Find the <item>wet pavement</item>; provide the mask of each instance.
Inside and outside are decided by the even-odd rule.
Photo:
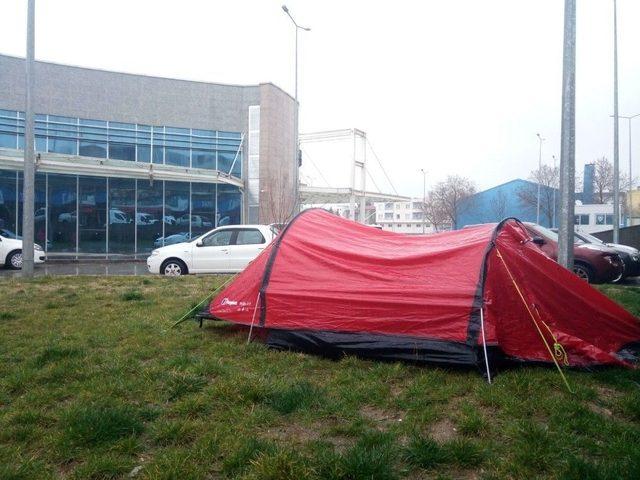
[[[132,261],[127,262],[119,261],[83,261],[63,262],[59,261],[46,263],[35,266],[34,272],[35,276],[58,275],[65,275],[76,276],[80,275],[97,276],[114,276],[127,275],[125,276],[149,275],[145,261]],[[15,277],[20,277],[20,271],[4,269],[0,267],[0,278]]]

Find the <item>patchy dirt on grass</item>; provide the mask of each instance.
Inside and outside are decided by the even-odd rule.
[[[310,426],[305,426],[295,423],[291,423],[275,426],[267,429],[264,436],[269,439],[279,442],[301,445],[313,441],[324,441],[332,444],[338,452],[342,452],[346,450],[355,443],[355,439],[342,436],[335,436],[326,434],[326,424],[318,422]]]
[[[385,430],[392,425],[403,421],[404,417],[401,412],[397,412],[385,410],[369,405],[365,405],[360,410],[361,415],[375,424],[378,430]]]
[[[452,421],[448,418],[444,418],[430,425],[428,430],[429,434],[433,439],[439,443],[447,442],[453,440],[458,434],[457,429]]]
[[[613,415],[612,411],[609,409],[592,402],[588,402],[587,407],[594,413],[602,415],[606,417],[612,417]]]

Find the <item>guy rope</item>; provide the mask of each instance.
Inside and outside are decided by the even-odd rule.
[[[569,384],[558,362],[562,361],[565,366],[569,364],[566,352],[564,348],[559,342],[548,325],[543,321],[536,306],[534,304],[534,308],[538,316],[537,320],[528,304],[498,248],[496,246],[496,252],[498,257],[502,262],[518,294],[530,316],[538,332],[566,386],[570,393],[574,393]],[[542,323],[554,340],[553,351],[551,348],[547,340],[540,327],[539,322]]]

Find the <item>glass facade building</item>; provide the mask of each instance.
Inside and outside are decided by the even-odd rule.
[[[37,171],[35,188],[35,239],[47,252],[77,254],[145,254],[157,247],[193,238],[220,225],[239,224],[242,220],[242,194],[238,187],[225,183],[176,181],[43,172]],[[36,152],[59,154],[217,171],[237,177],[242,177],[242,134],[235,132],[156,126],[37,114],[35,124]],[[0,227],[6,235],[20,236],[22,229],[22,171],[0,168]],[[24,113],[11,110],[0,110],[0,148],[24,149]],[[73,172],[73,163],[69,162],[69,170]]]
[[[180,167],[215,170],[238,177],[242,177],[242,168],[241,133],[210,130],[156,126],[38,114],[35,119],[36,152],[42,152],[175,166]],[[24,127],[25,121],[24,112],[0,109],[0,147],[16,149],[22,149],[24,145]]]

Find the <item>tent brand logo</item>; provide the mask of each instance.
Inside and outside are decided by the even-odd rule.
[[[232,306],[237,306],[238,304],[238,302],[236,301],[230,300],[226,297],[221,300],[221,306],[227,305]]]

